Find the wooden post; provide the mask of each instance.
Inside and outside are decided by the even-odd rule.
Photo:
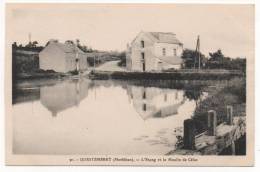
[[[216,136],[216,132],[217,120],[216,111],[212,110],[211,110],[209,111],[208,112],[208,135],[211,136]]]
[[[236,154],[235,147],[235,143],[236,142],[232,141],[231,146],[231,154],[234,155]]]
[[[227,107],[227,124],[229,125],[233,125],[233,107],[229,105]]]
[[[192,119],[188,119],[184,121],[184,140],[183,138],[184,145],[184,149],[194,150],[195,148],[195,123]]]

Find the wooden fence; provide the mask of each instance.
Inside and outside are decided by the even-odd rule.
[[[169,154],[190,155],[196,154],[205,155],[215,155],[219,154],[226,148],[231,147],[231,154],[235,155],[235,141],[237,140],[246,134],[246,120],[244,116],[233,117],[233,106],[227,106],[227,121],[217,126],[217,115],[215,111],[211,110],[208,113],[208,130],[200,134],[196,135],[195,123],[192,119],[188,119],[184,121],[184,130],[183,143],[183,147],[174,151]]]

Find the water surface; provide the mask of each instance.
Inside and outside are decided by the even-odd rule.
[[[190,95],[191,91],[182,89],[150,87],[144,86],[137,86],[124,82],[118,83],[114,81],[92,81],[85,79],[78,80],[50,81],[43,84],[33,84],[27,83],[21,86],[16,93],[18,95],[14,101],[13,110],[13,152],[16,154],[53,154],[62,155],[66,154],[81,155],[163,155],[174,149],[177,140],[177,136],[182,135],[182,126],[184,120],[191,117],[195,108],[197,100],[193,100]]]

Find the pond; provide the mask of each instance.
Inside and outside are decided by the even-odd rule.
[[[15,95],[13,99],[13,154],[20,154],[85,155],[164,155],[175,148],[177,137],[182,136],[182,128],[184,120],[191,117],[195,109],[198,99],[203,99],[207,93],[193,94],[193,90],[187,90],[179,88],[163,88],[138,84],[131,84],[126,81],[122,82],[114,81],[93,81],[81,78],[82,79],[70,79],[55,81],[51,80],[42,82],[29,82],[21,83],[15,91]]]

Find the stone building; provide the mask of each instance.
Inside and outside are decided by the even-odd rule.
[[[183,51],[183,45],[176,37],[175,33],[163,32],[140,32],[127,48],[126,55],[126,66],[128,70],[133,71],[144,71],[142,72],[151,71],[160,71],[169,69],[173,68],[174,69],[178,69],[181,67],[182,63],[181,55]]]
[[[65,43],[61,43],[55,40],[50,40],[48,44],[39,54],[39,65],[40,69],[47,70],[53,70],[57,72],[67,72],[76,70],[81,71],[86,70],[88,66],[87,57],[87,55],[74,44],[70,41],[66,41]]]

